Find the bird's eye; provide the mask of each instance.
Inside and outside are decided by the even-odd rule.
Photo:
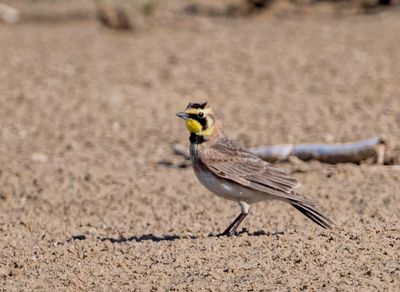
[[[203,118],[204,117],[204,113],[203,112],[199,112],[198,115],[199,118]]]

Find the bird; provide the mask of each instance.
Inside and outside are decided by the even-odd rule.
[[[298,184],[297,180],[283,171],[273,166],[252,153],[236,141],[228,138],[224,133],[221,116],[205,103],[194,103],[190,102],[185,110],[175,115],[183,119],[190,134],[189,139],[189,150],[192,167],[197,178],[204,187],[219,197],[238,202],[241,212],[220,236],[234,236],[238,227],[249,213],[250,205],[261,201],[278,200],[288,203],[321,227],[330,230],[334,224],[330,219],[319,210],[315,202],[298,193],[295,189]]]

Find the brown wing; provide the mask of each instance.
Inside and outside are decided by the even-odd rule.
[[[277,197],[277,199],[286,199],[311,203],[310,200],[295,193],[294,189],[298,184],[295,178],[291,177],[283,171],[272,166],[255,155],[234,141],[226,138],[221,138],[219,141],[210,147],[201,151],[200,156],[201,161],[216,175],[233,181],[247,187],[255,189]]]

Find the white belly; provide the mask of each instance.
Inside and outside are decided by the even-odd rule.
[[[200,171],[200,166],[193,165],[194,172],[199,180],[207,189],[215,194],[220,197],[231,200],[238,201],[243,201],[250,204],[264,200],[267,200],[271,198],[268,194],[242,186],[232,181],[227,180],[219,178],[207,169],[202,168]]]

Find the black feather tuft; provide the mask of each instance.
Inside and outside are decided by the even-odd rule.
[[[207,102],[203,102],[205,103],[189,103],[186,109],[194,108],[195,109],[204,109],[207,104]]]

